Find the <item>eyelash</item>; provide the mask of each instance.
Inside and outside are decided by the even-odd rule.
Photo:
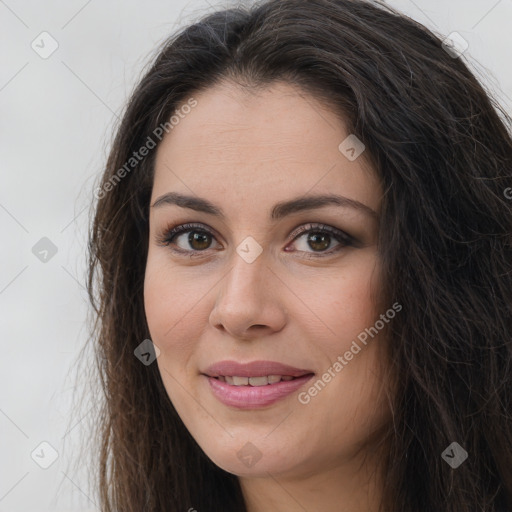
[[[315,223],[310,223],[299,228],[292,233],[293,237],[292,242],[296,241],[299,237],[307,233],[324,234],[330,235],[341,244],[338,248],[319,253],[307,253],[311,256],[302,256],[308,259],[326,257],[338,252],[345,247],[355,246],[357,243],[355,239],[342,231],[323,224]],[[187,223],[175,227],[169,226],[161,236],[157,237],[157,245],[169,247],[171,251],[183,255],[187,254],[191,258],[199,256],[210,249],[198,250],[186,250],[178,248],[170,247],[173,243],[172,240],[179,235],[187,232],[194,231],[205,233],[215,238],[213,233],[199,224]]]

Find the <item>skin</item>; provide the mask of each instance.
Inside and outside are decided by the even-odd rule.
[[[317,376],[298,391],[307,390],[351,345],[353,340],[391,306],[373,302],[381,287],[377,249],[378,219],[350,207],[333,205],[290,215],[273,223],[269,216],[274,203],[306,195],[332,193],[355,199],[379,213],[382,191],[376,175],[365,163],[364,154],[351,163],[337,147],[349,135],[341,119],[321,103],[287,83],[279,82],[263,89],[249,90],[224,82],[192,96],[199,102],[164,138],[157,151],[151,205],[163,194],[175,192],[204,197],[224,210],[226,219],[174,205],[150,207],[150,237],[144,289],[145,310],[152,339],[161,351],[157,362],[167,393],[188,430],[215,464],[239,477],[249,512],[313,510],[328,512],[377,511],[382,492],[376,454],[364,445],[370,434],[390,420],[389,411],[381,392],[383,386],[380,350],[384,339],[379,332],[307,405],[299,402],[297,392],[263,409],[242,410],[219,403],[201,372],[214,362],[231,359],[241,362],[271,360],[314,371]],[[214,234],[190,246],[187,232],[174,238],[174,246],[197,254],[192,260],[159,242],[168,227],[188,223],[199,223]],[[315,245],[304,231],[298,238],[289,237],[295,228],[318,222],[346,232],[360,241],[357,247],[344,246],[333,237]],[[250,235],[264,250],[250,265],[235,250]],[[249,441],[262,457],[250,468],[236,454]]]

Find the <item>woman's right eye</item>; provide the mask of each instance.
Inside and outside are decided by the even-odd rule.
[[[159,245],[169,246],[171,250],[183,253],[198,252],[204,251],[210,249],[211,238],[215,239],[214,235],[208,230],[201,225],[189,224],[185,224],[167,230],[158,241]],[[181,241],[182,246],[179,245]]]

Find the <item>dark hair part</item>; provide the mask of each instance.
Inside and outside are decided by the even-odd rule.
[[[409,18],[371,2],[345,0],[269,0],[249,8],[228,9],[210,14],[166,41],[130,99],[115,138],[100,186],[104,187],[160,124],[167,122],[177,107],[197,92],[228,79],[245,86],[260,87],[282,79],[322,99],[342,114],[348,130],[360,139],[384,187],[378,249],[383,268],[385,298],[404,305],[391,324],[388,370],[393,380],[392,423],[386,431],[389,453],[382,461],[385,483],[382,510],[426,512],[500,512],[512,510],[512,203],[503,192],[512,185],[512,157],[511,120],[459,57],[454,59],[441,47],[441,38]],[[143,303],[143,287],[148,241],[148,213],[155,149],[97,202],[90,238],[88,289],[97,320],[92,334],[105,401],[98,422],[100,461],[98,475],[102,511],[187,511],[190,507],[207,511],[240,512],[246,509],[237,477],[220,469],[206,456],[184,426],[167,395],[156,364],[143,366],[132,352],[149,334]],[[453,470],[440,455],[455,440],[469,453],[468,460]]]

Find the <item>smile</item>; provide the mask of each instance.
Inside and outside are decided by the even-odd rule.
[[[253,377],[227,376],[221,376],[215,377],[219,380],[235,386],[265,386],[271,384],[275,384],[281,381],[289,381],[296,378],[288,375],[267,375],[269,376]]]
[[[252,409],[265,407],[273,404],[283,399],[298,390],[316,374],[311,370],[304,370],[280,363],[268,361],[255,361],[243,364],[233,361],[222,361],[211,366],[201,375],[208,380],[209,387],[215,398],[225,405],[241,409]]]

